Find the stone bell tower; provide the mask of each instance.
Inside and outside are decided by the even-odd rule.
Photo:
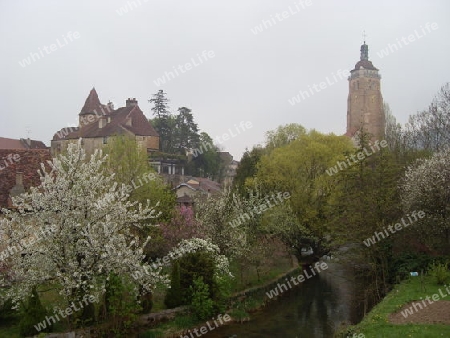
[[[374,67],[368,56],[368,46],[365,42],[361,47],[360,61],[357,62],[353,70],[350,71],[349,82],[349,91],[347,109],[347,131],[346,135],[353,136],[356,132],[362,128],[371,135],[372,140],[384,138],[385,126],[385,117],[383,107],[383,101],[380,88],[380,81],[381,77],[378,72],[378,69]]]

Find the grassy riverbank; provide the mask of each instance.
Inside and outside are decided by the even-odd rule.
[[[297,266],[296,260],[284,251],[274,249],[258,269],[243,269],[236,261],[231,264],[230,269],[235,278],[230,281],[230,290],[231,294],[239,294],[239,299],[232,298],[229,311],[226,312],[232,317],[234,321],[247,321],[251,313],[264,306],[267,299],[263,291],[261,296],[257,291],[260,286],[268,285],[293,269],[293,266]],[[144,329],[136,327],[130,330],[128,337],[179,337],[179,333],[187,329],[195,327],[203,324],[187,314],[182,314],[171,320],[159,324],[143,333],[138,334],[137,331],[144,331]],[[0,316],[0,337],[16,338],[20,338],[19,331],[19,322],[20,314],[12,311],[9,320]],[[153,294],[153,304],[152,313],[158,312],[165,309],[164,300],[166,289],[161,288],[157,288]],[[41,299],[43,306],[49,308],[58,301],[62,301],[62,299],[57,299],[56,293],[47,293]],[[63,321],[54,324],[54,332],[65,332],[70,330]]]
[[[265,292],[269,288],[273,288],[273,284],[288,275],[294,274],[297,275],[302,271],[299,267],[293,268],[292,265],[291,257],[280,257],[272,262],[272,267],[260,276],[253,272],[249,271],[245,272],[245,283],[242,283],[242,279],[237,278],[233,281],[232,286],[233,294],[230,299],[229,306],[226,313],[233,319],[226,324],[234,322],[244,322],[250,320],[251,314],[263,308],[269,301]],[[173,320],[171,320],[160,324],[139,334],[138,338],[167,338],[178,337],[181,335],[185,335],[187,330],[204,325],[205,323],[200,321],[196,321],[193,316],[186,314],[176,316]],[[238,265],[232,265],[232,272],[238,276]]]
[[[400,337],[423,338],[450,337],[450,294],[443,285],[437,285],[434,279],[428,276],[422,277],[412,277],[404,281],[398,285],[378,304],[371,311],[358,325],[349,327],[345,332],[341,332],[337,337],[366,337],[395,338]],[[438,300],[433,302],[433,298]]]

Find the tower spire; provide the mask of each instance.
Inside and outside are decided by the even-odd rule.
[[[347,104],[347,135],[352,136],[359,130],[363,129],[370,134],[372,139],[383,137],[385,129],[385,119],[383,107],[383,101],[380,88],[380,80],[381,76],[378,73],[378,69],[374,67],[372,63],[368,58],[368,46],[366,43],[366,35],[364,31],[363,36],[363,43],[361,46],[361,54],[360,59],[355,65],[354,69],[350,71],[349,84],[349,92]]]
[[[360,50],[361,54],[360,55],[360,59],[361,61],[366,60],[368,60],[368,45],[366,43],[366,38],[367,36],[364,30],[363,33],[363,45],[361,45],[361,49]]]

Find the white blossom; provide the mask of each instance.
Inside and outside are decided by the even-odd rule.
[[[149,239],[142,242],[136,234],[135,227],[152,226],[150,222],[157,216],[155,209],[147,201],[146,205],[129,202],[126,185],[118,185],[114,180],[114,175],[105,175],[103,169],[106,158],[99,149],[88,159],[80,143],[68,145],[67,155],[62,155],[48,162],[48,167],[41,163],[41,185],[12,200],[17,210],[3,210],[5,218],[0,221],[0,232],[7,236],[6,245],[11,247],[49,227],[54,230],[28,246],[21,252],[10,255],[5,262],[9,268],[0,274],[0,284],[8,287],[7,295],[17,302],[29,295],[34,286],[44,284],[54,284],[68,300],[81,293],[97,295],[104,292],[108,274],[130,275],[134,271],[143,269],[144,248]],[[168,284],[167,277],[152,271],[135,281],[137,290],[140,283],[147,292],[158,283]]]
[[[182,240],[182,241],[167,255],[173,259],[175,259],[188,253],[196,252],[201,251],[205,251],[212,254],[215,261],[216,271],[216,277],[220,278],[226,275],[233,277],[229,269],[229,261],[227,257],[220,254],[220,248],[216,245],[207,240],[199,238],[193,238],[189,239]]]
[[[414,210],[423,210],[427,217],[421,222],[427,225],[426,229],[437,234],[443,234],[446,238],[448,243],[450,240],[450,149],[448,148],[440,152],[434,153],[429,159],[421,159],[417,161],[406,170],[404,178],[401,185],[401,196],[403,206],[406,212]]]

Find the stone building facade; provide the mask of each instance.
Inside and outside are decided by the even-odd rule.
[[[145,149],[150,153],[159,150],[159,135],[139,107],[136,98],[126,100],[126,107],[115,109],[111,102],[106,105],[100,103],[96,90],[93,88],[90,92],[79,114],[79,127],[65,127],[55,134],[51,142],[51,150],[53,157],[66,149],[68,144],[76,142],[82,137],[82,144],[87,153],[91,154],[97,149],[102,147],[108,143],[108,138],[120,135],[126,135],[134,138],[141,147]]]
[[[348,79],[349,83],[349,91],[347,108],[347,131],[346,135],[350,136],[354,136],[356,132],[362,129],[369,133],[372,139],[380,139],[384,138],[385,128],[385,117],[383,107],[383,99],[381,93],[380,82],[381,76],[378,72],[378,69],[374,67],[368,56],[368,45],[364,42],[360,50],[360,61],[357,62],[353,70],[350,71],[350,75]]]

